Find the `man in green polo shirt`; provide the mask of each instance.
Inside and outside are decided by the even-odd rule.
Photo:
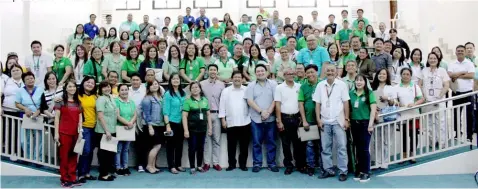
[[[307,78],[305,72],[305,68],[304,64],[297,64],[296,67],[296,76],[294,80],[294,82],[298,83],[302,85],[306,83],[308,79]]]
[[[250,24],[248,22],[248,18],[247,14],[243,14],[241,20],[243,22],[238,25],[238,32],[241,36],[245,35],[243,34],[250,31]]]
[[[303,126],[306,131],[310,130],[310,125],[317,125],[316,115],[315,108],[315,102],[311,99],[315,91],[316,87],[319,82],[318,73],[318,67],[314,64],[310,64],[305,67],[305,71],[307,76],[307,81],[301,85],[299,92],[298,98],[299,104],[299,110]],[[306,151],[307,171],[310,176],[314,174],[317,161],[318,163],[319,169],[322,170],[322,164],[320,152],[321,152],[321,147],[320,140],[306,142]],[[315,160],[318,159],[318,161]]]
[[[234,32],[232,28],[233,27],[226,27],[225,32],[225,38],[223,42],[223,44],[227,46],[228,52],[232,54],[234,53],[234,46],[240,42],[235,39],[234,36]]]
[[[354,28],[352,36],[353,34],[353,36],[357,36],[359,37],[361,42],[362,42],[362,46],[365,46],[367,42],[367,38],[365,30],[365,22],[363,20],[359,20],[361,21],[358,21],[358,27],[356,28]]]
[[[337,75],[338,77],[342,77],[343,70],[346,64],[349,60],[354,60],[356,59],[356,55],[350,51],[350,42],[348,41],[342,41],[340,45],[342,54],[339,59],[338,65],[337,66],[338,70],[337,71]]]
[[[368,26],[369,24],[369,23],[368,19],[364,18],[363,15],[364,12],[363,9],[358,9],[357,11],[357,15],[358,17],[355,21],[354,19],[353,26],[352,28],[355,29],[358,27],[359,23],[359,21],[363,21],[365,26]]]
[[[343,29],[337,32],[335,36],[336,44],[341,44],[342,41],[349,41],[353,30],[349,29],[349,23],[347,19],[344,19],[343,24]],[[343,53],[340,50],[341,48],[339,47],[339,53]]]

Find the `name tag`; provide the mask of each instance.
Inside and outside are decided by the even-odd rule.
[[[359,100],[355,101],[354,106],[354,108],[358,108],[359,106],[359,101],[357,101]]]
[[[199,119],[202,120],[203,120],[203,113],[200,113],[199,115]]]

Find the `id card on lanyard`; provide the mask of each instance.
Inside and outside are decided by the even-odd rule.
[[[202,97],[199,101],[195,100],[196,103],[199,109],[199,118],[200,120],[204,120],[204,116],[203,115],[201,106],[200,102],[202,99]]]
[[[327,87],[326,88],[327,97],[326,106],[328,108],[330,108],[330,97],[333,92],[334,86],[335,88],[335,84],[336,83],[332,84],[330,92],[329,91]]]
[[[36,61],[35,60],[35,56],[32,56],[33,63],[34,65],[33,64],[33,69],[35,73],[36,76],[39,76],[40,74],[40,61],[41,57],[40,55]]]

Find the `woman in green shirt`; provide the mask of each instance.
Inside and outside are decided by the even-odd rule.
[[[216,58],[213,56],[212,55],[212,50],[213,48],[211,44],[204,44],[206,45],[202,46],[201,53],[201,55],[204,60],[204,67],[207,69],[210,64],[214,64],[216,62]],[[208,70],[206,69],[204,76],[204,79],[208,79]]]
[[[69,36],[67,40],[66,51],[66,56],[68,57],[73,54],[76,47],[83,44],[83,39],[90,37],[86,34],[85,34],[83,25],[82,24],[78,24],[76,27],[75,33]]]
[[[218,25],[218,20],[217,18],[213,18],[212,23],[213,21],[213,25],[209,28],[207,34],[208,32],[208,39],[210,39],[210,40],[215,38],[218,37],[222,38],[224,33],[224,28]]]
[[[174,135],[167,137],[167,141],[168,145],[166,146],[167,150],[168,167],[171,173],[176,174],[180,171],[184,173],[185,169],[181,167],[181,163],[183,147],[184,137],[184,130],[181,124],[182,118],[182,109],[186,95],[181,86],[181,81],[178,73],[173,73],[169,81],[168,86],[168,91],[164,94],[163,107],[162,111],[164,115],[164,122],[166,126],[166,132],[172,132]]]
[[[118,108],[119,114],[117,117],[117,121],[119,122],[118,127],[123,127],[127,130],[132,130],[135,126],[137,117],[136,108],[135,102],[129,99],[129,87],[125,84],[121,84],[118,86],[119,98],[115,98],[115,103]],[[115,165],[118,175],[124,175],[129,176],[131,173],[128,168],[129,149],[130,141],[118,141],[117,151]]]
[[[146,56],[147,50],[151,45],[150,41],[144,40],[141,42],[141,46],[139,50],[138,60],[141,62],[143,62],[145,59],[147,55]]]
[[[358,161],[356,165],[357,169],[355,175],[355,180],[360,180],[360,182],[367,182],[370,178],[370,151],[369,153],[371,135],[374,130],[374,123],[376,111],[377,110],[376,103],[376,99],[374,93],[367,86],[368,81],[365,75],[360,74],[356,77],[355,84],[355,90],[350,91],[351,115],[351,127],[357,154],[356,154]]]
[[[260,49],[258,44],[254,44],[249,50],[249,54],[251,55],[248,62],[244,63],[243,74],[247,80],[248,81],[252,81],[256,80],[255,70],[255,66],[258,64],[263,64],[267,66],[268,68],[268,70],[270,70],[266,61],[263,57],[260,52]]]
[[[127,59],[122,55],[120,54],[121,50],[121,48],[120,43],[115,41],[116,42],[112,42],[109,46],[110,51],[111,50],[110,54],[105,55],[105,59],[103,63],[103,64],[102,72],[105,77],[110,71],[114,71],[117,73],[121,73],[121,70],[123,63]],[[121,74],[118,79],[119,82],[122,82]]]
[[[294,70],[295,70],[296,66],[296,63],[289,59],[289,52],[287,47],[283,47],[279,50],[281,58],[281,59],[276,60],[273,65],[271,71],[273,78],[275,78],[277,82],[283,82],[285,78],[284,75],[284,71],[290,68]]]
[[[94,77],[96,82],[100,82],[103,81],[105,77],[107,76],[102,74],[102,64],[104,60],[103,51],[98,47],[94,47],[92,50],[91,58],[86,62],[84,66],[83,71],[84,76],[88,75]]]
[[[195,175],[196,169],[202,173],[204,170],[200,167],[203,163],[204,147],[205,138],[206,136],[206,131],[209,137],[212,135],[212,123],[209,108],[209,103],[207,99],[204,95],[201,88],[199,82],[193,82],[189,85],[189,89],[191,92],[191,96],[184,101],[182,116],[182,120],[184,132],[184,136],[188,141],[188,152],[190,167],[191,168],[190,173]],[[196,155],[197,157],[197,169],[196,166]]]
[[[127,82],[127,83],[131,82],[131,78],[130,78],[133,73],[137,73],[141,62],[140,61],[138,58],[138,51],[137,47],[133,46],[130,46],[129,48],[128,46],[126,59],[124,62],[122,66],[121,71],[123,82]]]
[[[64,46],[62,45],[56,45],[54,49],[55,54],[55,58],[53,62],[53,66],[52,70],[55,72],[56,76],[59,80],[59,86],[63,86],[70,77],[70,76],[73,71],[73,67],[71,61],[67,58],[63,56],[64,54]]]
[[[204,63],[204,59],[202,57],[198,57],[198,50],[197,46],[191,43],[187,45],[186,50],[184,57],[185,58],[181,61],[179,69],[180,69],[180,74],[183,80],[189,83],[193,82],[194,81],[201,81],[203,78],[205,71]]]
[[[166,80],[170,80],[171,75],[174,73],[179,73],[179,68],[181,60],[180,51],[179,47],[176,45],[172,45],[169,49],[167,60],[167,61],[164,62],[162,67],[163,71],[163,75],[165,79]]]
[[[228,54],[227,46],[223,45],[220,48],[219,46],[219,51],[220,59],[216,60],[217,61],[213,64],[217,65],[218,77],[220,80],[226,83],[229,83],[231,80],[231,78],[233,71],[237,71],[237,66],[234,61],[227,56]],[[207,67],[208,69],[209,71],[209,67]]]
[[[221,27],[224,28],[228,27],[228,22],[231,22],[232,24],[233,25],[234,25],[232,21],[230,17],[230,14],[229,13],[225,13],[224,17],[223,15],[223,20],[221,24]]]
[[[107,38],[106,28],[102,27],[99,29],[99,35],[96,36],[93,40],[93,42],[94,46],[99,47],[105,52],[107,52],[107,47],[109,44]]]
[[[119,113],[118,109],[111,94],[111,88],[108,81],[102,81],[99,85],[99,96],[96,102],[97,121],[95,129],[97,145],[95,146],[100,146],[102,138],[104,138],[109,141],[116,136],[117,116],[118,118]],[[114,177],[110,174],[116,171],[112,165],[115,160],[115,152],[113,152],[99,148],[97,154],[99,165],[99,175],[98,180],[103,181],[113,181]]]
[[[200,36],[200,31],[202,30],[206,31],[206,36],[208,36],[207,31],[207,27],[206,29],[204,20],[201,19],[199,22],[199,26],[198,27],[194,29],[194,35],[193,33],[194,39],[198,39]]]

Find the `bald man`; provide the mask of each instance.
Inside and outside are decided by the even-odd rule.
[[[317,37],[314,35],[310,35],[306,38],[307,44],[307,48],[304,48],[299,51],[299,53],[296,58],[297,62],[298,63],[306,65],[306,66],[310,64],[315,64],[318,68],[318,76],[319,74],[321,79],[325,77],[323,69],[325,65],[330,64],[330,57],[326,49],[322,47],[318,46]]]

